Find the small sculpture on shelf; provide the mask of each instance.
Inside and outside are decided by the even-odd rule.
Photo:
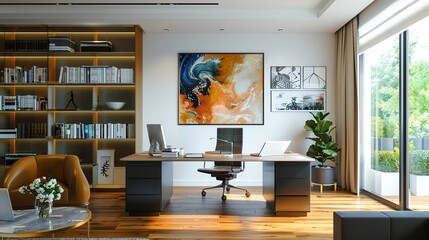
[[[77,110],[77,107],[74,101],[74,97],[73,92],[72,90],[70,94],[70,99],[68,103],[65,108],[67,110],[69,109],[69,105],[72,104],[73,107],[74,105],[74,108],[70,108],[70,110]]]

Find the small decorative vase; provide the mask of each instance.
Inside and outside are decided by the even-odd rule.
[[[48,218],[52,213],[52,202],[41,202],[37,199],[35,199],[35,212],[38,217],[43,218]]]

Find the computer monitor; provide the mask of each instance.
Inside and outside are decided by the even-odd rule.
[[[150,144],[150,147],[148,152],[150,155],[159,154],[160,154],[162,149],[167,148],[167,147],[162,126],[161,124],[147,124],[148,135]]]

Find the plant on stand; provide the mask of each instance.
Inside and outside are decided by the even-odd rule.
[[[312,182],[320,184],[334,184],[334,172],[332,167],[326,165],[325,163],[329,160],[335,163],[336,161],[337,154],[340,150],[338,147],[337,143],[332,140],[332,132],[335,128],[332,121],[326,120],[325,119],[329,114],[329,112],[326,113],[318,112],[316,114],[310,113],[315,119],[307,120],[304,127],[308,131],[310,131],[315,135],[311,137],[305,137],[315,142],[309,148],[306,154],[307,156],[311,157],[320,162],[320,165],[313,167],[312,174]]]
[[[35,179],[32,183],[27,186],[23,186],[18,189],[21,194],[29,193],[35,196],[35,209],[38,216],[42,218],[46,218],[50,216],[52,212],[52,205],[53,201],[61,199],[61,193],[65,190],[57,183],[56,179],[49,179],[43,176],[44,177]]]

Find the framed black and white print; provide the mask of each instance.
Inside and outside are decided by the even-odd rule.
[[[326,111],[326,106],[325,101],[326,95],[326,91],[315,91],[291,90],[271,90],[271,112],[294,111]]]
[[[301,67],[299,66],[271,66],[271,89],[301,89]]]
[[[303,69],[303,79],[302,83],[303,85],[303,89],[326,89],[327,81],[327,67],[325,66],[304,66]]]

